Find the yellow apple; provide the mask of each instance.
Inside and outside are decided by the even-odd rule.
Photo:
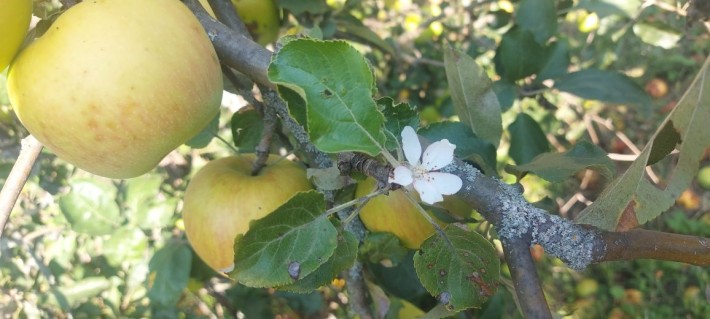
[[[0,30],[2,30],[2,35],[0,38],[0,71],[2,71],[10,62],[23,42],[28,29],[32,13],[32,0],[2,0],[0,3]]]
[[[252,154],[222,158],[210,162],[196,173],[189,184],[184,197],[183,217],[185,230],[188,239],[197,254],[212,268],[219,271],[229,271],[234,264],[233,245],[235,237],[239,234],[244,234],[249,228],[249,222],[264,217],[283,204],[298,192],[313,189],[306,175],[306,171],[301,165],[276,156],[270,156],[266,166],[255,176],[251,175],[252,163],[256,157]]]
[[[36,138],[59,157],[91,173],[112,178],[128,178],[140,175],[152,169],[165,155],[197,134],[219,111],[223,86],[220,65],[213,47],[204,30],[192,13],[179,0],[93,0],[82,2],[70,8],[58,18],[45,34],[22,51],[11,65],[8,77],[8,94],[19,119]]]
[[[370,200],[361,210],[359,216],[368,230],[375,232],[389,232],[399,238],[404,247],[412,249],[418,249],[424,240],[431,236],[435,231],[433,226],[429,222],[407,198],[403,190],[399,189],[394,191],[390,191],[388,195],[380,195]],[[466,203],[455,197],[447,196],[441,206],[454,215],[462,217],[470,215],[471,209]],[[373,190],[375,185],[374,179],[370,178],[357,184],[356,197],[365,196]]]
[[[278,37],[280,24],[280,17],[278,8],[275,0],[231,0],[245,25],[256,42],[262,45],[266,45],[275,41]],[[215,14],[209,5],[207,0],[198,0],[213,18]]]

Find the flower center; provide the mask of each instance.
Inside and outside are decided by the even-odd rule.
[[[412,175],[413,179],[418,180],[428,179],[428,172],[426,168],[420,165],[416,165],[411,168],[412,172]]]

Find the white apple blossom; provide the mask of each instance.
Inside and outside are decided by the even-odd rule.
[[[456,146],[445,139],[433,143],[427,147],[422,157],[422,149],[418,136],[412,127],[406,126],[401,133],[403,150],[407,162],[403,162],[402,165],[395,167],[393,174],[389,179],[389,183],[395,183],[406,187],[412,184],[414,188],[419,194],[422,201],[428,204],[432,204],[443,201],[443,195],[451,195],[456,193],[462,188],[462,180],[457,176],[452,174],[436,171],[450,164],[453,160],[453,154]]]

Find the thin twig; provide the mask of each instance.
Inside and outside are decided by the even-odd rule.
[[[263,109],[264,113],[263,121],[264,125],[262,130],[260,142],[258,144],[255,148],[256,158],[252,164],[252,170],[251,174],[254,176],[258,175],[259,171],[265,166],[269,156],[272,139],[278,122],[278,118],[273,107],[268,106]]]
[[[42,149],[42,144],[31,135],[21,141],[21,150],[17,160],[15,163],[0,192],[0,235],[1,237],[10,214],[28,178],[32,168],[38,157]]]
[[[221,62],[226,64],[238,71],[246,75],[257,83],[275,89],[275,85],[269,81],[266,71],[270,62],[272,53],[260,45],[234,30],[217,21],[209,15],[197,0],[185,0],[184,2],[195,15],[202,25],[213,44]]]
[[[249,35],[248,30],[245,25],[242,21],[238,13],[237,9],[230,0],[208,0],[209,5],[213,10],[217,19],[224,24],[230,28],[242,34]]]
[[[529,243],[531,238],[522,238],[503,240],[502,242],[506,259],[511,275],[521,313],[527,318],[539,318],[543,319],[552,317],[543,293],[538,275],[530,252]]]

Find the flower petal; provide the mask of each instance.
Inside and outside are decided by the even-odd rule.
[[[438,192],[444,195],[451,195],[457,193],[461,189],[462,185],[462,181],[460,177],[456,175],[447,173],[437,172],[432,172],[428,173],[428,180]]]
[[[444,139],[433,143],[429,145],[424,153],[422,160],[422,166],[428,171],[439,169],[444,167],[451,163],[453,159],[453,156],[456,145],[451,143],[446,139]]]
[[[432,204],[443,201],[443,196],[436,188],[433,184],[426,180],[422,179],[418,179],[414,181],[413,185],[415,189],[419,194],[422,201],[428,204]]]
[[[418,136],[412,127],[406,126],[402,131],[401,135],[402,137],[402,144],[405,157],[410,164],[414,165],[419,162],[421,155],[422,150],[420,142]]]
[[[387,180],[391,183],[396,183],[403,186],[409,186],[413,181],[412,171],[408,167],[404,166],[399,166],[394,169],[393,173],[393,177],[391,177]]]

